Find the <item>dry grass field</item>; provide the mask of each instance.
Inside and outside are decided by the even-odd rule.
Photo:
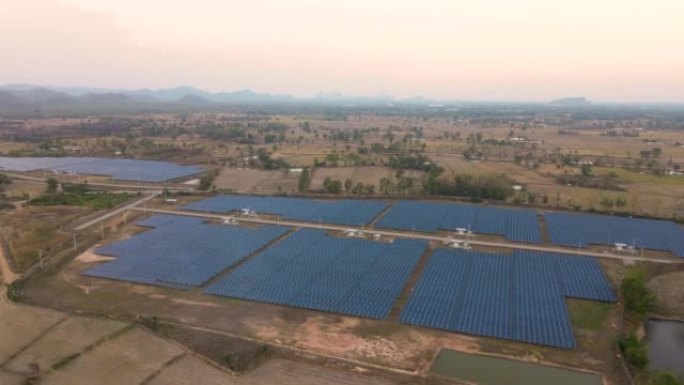
[[[12,142],[0,141],[0,154],[9,154],[16,151],[20,151],[30,147],[30,145],[28,144],[17,142]]]
[[[179,344],[159,337],[147,331],[123,322],[70,315],[53,310],[30,307],[9,302],[1,292],[0,306],[0,385],[23,385],[31,383],[69,385],[136,385],[314,385],[322,384],[339,385],[360,384],[400,385],[398,381],[378,375],[356,373],[303,362],[277,358],[270,359],[252,371],[239,375],[228,370],[191,351]]]
[[[6,363],[4,367],[16,372],[30,372],[35,365],[43,370],[49,369],[65,358],[90,346],[124,328],[126,325],[120,322],[88,318],[70,317],[52,327],[47,334],[42,336]]]
[[[184,353],[182,349],[174,344],[153,336],[146,332],[139,329],[133,329],[96,347],[91,351],[67,365],[49,374],[43,379],[42,383],[48,385],[71,385],[87,379],[93,383],[105,385],[121,385],[138,384],[163,367],[173,359],[180,356]]]
[[[2,319],[2,327],[0,327],[0,362],[4,363],[12,358],[19,352],[26,348],[31,342],[40,337],[43,332],[53,327],[65,319],[66,315],[62,313],[49,310],[20,306],[16,306],[10,303],[5,299],[3,290],[0,300],[0,316]]]
[[[10,213],[2,214],[4,220],[0,224],[0,240],[7,243],[16,270],[23,271],[37,261],[41,252],[46,256],[51,252],[63,247],[70,239],[70,235],[60,229],[69,223],[93,212],[83,207],[71,206],[52,206],[48,207],[28,206],[23,206]]]
[[[224,167],[215,181],[217,189],[231,190],[240,193],[256,193],[261,194],[296,193],[298,189],[298,174],[290,174],[286,171],[269,171],[253,169],[239,169]]]
[[[315,169],[312,176],[311,189],[322,189],[324,180],[328,178],[339,180],[343,182],[348,179],[352,180],[354,184],[361,183],[375,186],[375,191],[379,191],[379,180],[383,178],[394,178],[396,171],[388,167],[378,166],[360,166],[358,167],[345,167],[329,168],[325,167]],[[417,171],[408,171],[403,175],[420,179],[424,173]]]

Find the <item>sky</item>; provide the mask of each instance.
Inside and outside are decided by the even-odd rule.
[[[684,102],[684,0],[253,0],[0,0],[0,84],[12,83],[117,88],[167,88],[186,84],[211,91],[234,91],[242,89],[307,97],[324,91],[359,96],[427,97],[437,99],[538,101],[573,96],[585,96],[594,101]]]

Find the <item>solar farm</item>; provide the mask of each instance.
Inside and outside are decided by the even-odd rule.
[[[532,243],[541,243],[541,233],[535,212],[531,210],[511,209],[449,203],[447,204],[407,201],[399,201],[391,206],[387,213],[383,214],[375,224],[377,228],[408,231],[435,232],[439,230],[451,230],[463,229],[478,233],[505,236],[509,241]],[[182,209],[201,212],[235,213],[245,210],[257,213],[281,215],[284,219],[301,221],[354,226],[366,226],[389,206],[386,202],[374,200],[315,200],[311,199],[251,196],[221,195],[185,205]]]
[[[575,348],[576,344],[564,297],[610,302],[615,302],[616,297],[601,268],[593,258],[548,254],[541,254],[517,251],[510,255],[505,255],[459,250],[436,249],[401,315],[401,322],[410,324],[476,335],[480,335],[569,349]]]
[[[321,230],[301,230],[250,260],[235,271],[207,289],[207,293],[225,296],[370,318],[381,319],[387,317],[393,305],[418,261],[427,248],[427,241],[398,239],[391,243],[369,241],[364,239],[350,239],[329,237]]]
[[[509,241],[532,243],[541,243],[541,233],[535,212],[531,210],[499,208],[471,205],[433,203],[409,201],[399,201],[374,225],[379,228],[428,232],[435,232],[439,230],[448,230],[465,229],[477,233],[505,236]]]
[[[221,226],[202,223],[202,219],[176,216],[155,215],[137,223],[152,229],[134,237],[97,249],[98,254],[117,257],[116,259],[83,272],[89,276],[114,279],[146,284],[171,287],[181,289],[190,289],[200,285],[230,266],[287,232],[286,228],[274,226],[264,226],[256,230],[229,226]]]
[[[542,244],[542,232],[537,214],[534,210],[482,206],[469,204],[402,201],[391,203],[375,200],[316,200],[312,199],[254,196],[220,195],[185,205],[182,209],[195,212],[236,213],[246,210],[253,213],[278,215],[284,219],[296,221],[353,226],[372,226],[379,229],[419,232],[458,231],[505,237],[508,241],[535,244]],[[684,232],[679,225],[671,221],[616,217],[601,215],[546,212],[544,216],[550,241],[557,246],[577,248],[585,248],[591,245],[613,245],[617,243],[638,248],[667,251],[684,258]]]
[[[684,257],[684,233],[679,225],[669,221],[582,214],[562,213],[546,213],[545,218],[550,238],[553,244],[568,247],[587,247],[592,244],[603,245],[612,245],[616,243],[620,243],[638,248],[668,251],[679,257]]]
[[[199,289],[205,294],[373,319],[386,319],[397,305],[401,306],[398,321],[404,324],[567,349],[574,349],[576,344],[565,299],[572,298],[604,302],[616,302],[616,296],[601,267],[594,258],[569,255],[515,251],[510,255],[441,248],[431,250],[427,241],[401,238],[382,240],[334,236],[321,229],[292,229],[283,226],[263,225],[248,228],[235,225],[206,223],[203,218],[156,214],[138,221],[135,225],[149,229],[133,237],[98,248],[96,253],[117,258],[83,271],[83,275],[184,290]],[[405,304],[397,302],[422,258],[429,258]]]
[[[387,204],[379,201],[361,200],[320,200],[293,198],[226,195],[225,195],[221,195],[186,205],[183,209],[192,211],[225,213],[238,212],[245,209],[258,213],[279,215],[286,219],[292,220],[354,226],[362,226],[368,223],[386,208]]]
[[[26,172],[35,171],[45,171],[56,173],[99,175],[111,176],[113,180],[148,182],[163,182],[193,175],[203,172],[201,168],[190,166],[182,166],[167,162],[160,161],[82,157],[0,157],[0,171]]]

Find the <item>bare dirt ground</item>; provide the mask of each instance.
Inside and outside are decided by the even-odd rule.
[[[90,263],[101,262],[116,259],[113,257],[99,255],[94,253],[95,248],[100,246],[99,245],[91,248],[76,257],[76,260],[83,263]]]
[[[371,377],[360,374],[330,369],[324,370],[317,366],[308,364],[296,363],[291,361],[275,359],[266,363],[244,378],[239,384],[244,385],[278,384],[287,385],[318,385],[325,384],[348,385],[387,385],[396,384],[396,382],[376,377]]]
[[[193,355],[185,355],[166,368],[149,382],[149,385],[234,385],[241,383],[237,377]]]
[[[13,283],[15,280],[19,278],[19,275],[13,272],[7,259],[7,257],[4,252],[4,245],[0,244],[0,284],[4,283],[9,284]]]
[[[296,193],[298,186],[298,175],[289,174],[285,171],[268,171],[253,169],[238,169],[225,167],[215,181],[216,187],[220,189],[232,190],[241,193],[258,193],[265,194],[288,193]]]
[[[361,369],[349,371],[337,368],[329,368],[315,364],[278,358],[269,359],[251,371],[238,375],[175,342],[163,338],[127,323],[103,319],[70,315],[53,310],[36,308],[8,302],[2,292],[0,305],[0,385],[21,385],[29,383],[68,385],[88,385],[92,384],[115,385],[147,384],[154,385],[310,385],[317,384],[344,385],[353,384],[368,385],[373,384],[398,385],[401,381],[378,374],[369,373]]]

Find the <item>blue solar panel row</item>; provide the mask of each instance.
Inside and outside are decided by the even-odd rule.
[[[564,348],[575,348],[575,341],[567,309],[564,300],[565,296],[611,302],[615,302],[615,295],[598,263],[590,258],[516,251],[512,256],[460,250],[436,249],[431,258],[401,315],[403,323],[459,332]]]
[[[576,344],[569,316],[559,284],[555,264],[556,260],[545,255],[525,254],[514,255],[513,271],[512,320],[509,331],[510,335],[509,339],[535,344],[571,349],[575,348]]]
[[[55,172],[97,175],[107,175],[118,180],[149,182],[161,182],[201,173],[203,169],[192,166],[182,166],[167,162],[159,161],[124,159],[115,159],[84,157],[24,157],[20,158],[0,157],[0,170],[23,172],[38,170],[44,170]]]
[[[670,221],[606,216],[568,213],[553,213],[549,212],[544,215],[551,242],[557,245],[575,247],[586,247],[592,244],[605,245],[611,245],[615,243],[622,243],[640,248],[668,251],[679,257],[684,257],[684,229],[679,225]]]
[[[454,230],[458,228],[470,229],[471,232],[504,236],[511,241],[531,243],[541,243],[541,232],[534,210],[500,208],[459,204],[450,204],[409,201],[399,201],[374,225],[379,228],[429,232],[435,232],[439,230]]]
[[[336,238],[327,236],[325,231],[302,229],[257,255],[205,290],[210,294],[292,306],[377,319],[386,318],[420,257],[427,248],[427,242],[414,240],[396,240],[392,243],[376,242],[363,239]]]
[[[322,200],[274,197],[252,196],[221,195],[186,205],[183,209],[194,211],[227,213],[244,209],[249,209],[255,212],[265,214],[277,214],[287,219],[300,221],[328,223],[355,226],[361,226],[366,224],[386,208],[386,204],[379,201],[357,200]]]
[[[152,216],[142,221],[141,225],[155,227],[132,238],[96,249],[97,254],[116,256],[116,259],[85,271],[85,275],[184,289],[199,286],[219,273],[287,232],[286,228],[274,226],[264,226],[257,229],[251,229],[205,224],[198,218],[163,216]]]

